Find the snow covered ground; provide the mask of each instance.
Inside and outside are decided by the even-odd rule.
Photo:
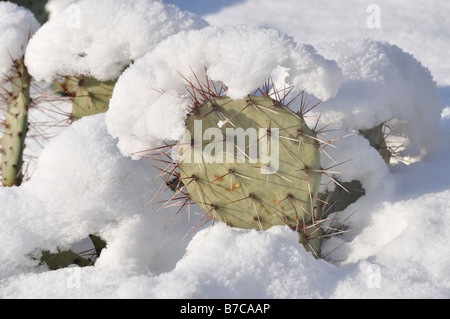
[[[371,1],[350,0],[344,2],[289,0],[275,2],[267,0],[215,1],[178,0],[174,3],[203,17],[213,27],[176,34],[136,61],[119,79],[111,104],[111,113],[83,119],[66,128],[43,148],[33,177],[19,188],[0,189],[0,298],[450,298],[450,141],[450,21],[450,4],[445,1],[377,1],[375,7]],[[156,202],[143,207],[159,188],[160,180],[152,181],[158,173],[148,160],[134,160],[123,155],[150,145],[154,146],[179,132],[179,115],[185,106],[182,81],[174,80],[173,73],[191,68],[198,71],[207,63],[213,76],[226,83],[237,97],[268,75],[278,75],[277,81],[306,86],[307,92],[324,100],[314,112],[327,122],[346,116],[334,125],[337,131],[327,133],[329,139],[359,129],[366,129],[392,118],[397,120],[393,133],[406,134],[409,139],[402,156],[419,159],[411,164],[399,163],[388,168],[375,150],[361,137],[355,135],[337,141],[329,154],[336,162],[352,161],[338,167],[343,180],[360,179],[367,194],[337,216],[351,232],[330,238],[323,245],[328,260],[317,260],[299,245],[297,236],[288,227],[276,227],[264,232],[240,230],[217,224],[185,236],[198,221],[196,214],[179,216],[167,226],[177,207],[154,213],[160,207]],[[37,249],[68,248],[91,233],[99,233],[109,243],[94,267],[51,270],[36,266]],[[155,98],[160,94],[147,88],[153,84],[166,91],[165,97]],[[284,33],[286,37],[264,32],[259,27],[269,27]],[[258,27],[228,27],[249,22]],[[332,166],[331,159],[324,157],[324,167]]]

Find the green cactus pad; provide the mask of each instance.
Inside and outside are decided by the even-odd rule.
[[[71,76],[66,79],[65,86],[67,90],[66,94],[73,96],[73,100],[72,121],[76,121],[85,116],[88,116],[106,112],[109,108],[109,104],[116,81],[109,81],[103,82],[90,77],[79,77]]]
[[[63,251],[56,253],[51,253],[47,251],[42,253],[41,262],[42,264],[46,264],[50,270],[54,271],[62,268],[66,268],[72,265],[76,265],[80,267],[85,267],[93,265],[93,262],[88,259],[82,257],[72,251]]]
[[[375,148],[379,153],[387,164],[389,164],[392,156],[391,152],[387,146],[386,141],[386,135],[383,130],[384,128],[384,123],[383,123],[373,128],[366,130],[360,130],[360,134],[368,140],[371,146]]]
[[[314,132],[310,130],[301,116],[293,112],[287,107],[269,97],[248,96],[240,101],[224,97],[209,100],[198,106],[187,119],[187,131],[179,145],[179,161],[180,179],[189,192],[189,197],[214,219],[238,228],[264,230],[276,225],[288,225],[300,233],[300,241],[311,251],[310,239],[321,237],[318,233],[309,231],[317,224],[314,207],[322,175],[320,161],[319,143]],[[239,138],[231,135],[229,129],[243,133],[248,133],[245,144],[239,144]],[[267,142],[268,158],[260,157],[261,146]],[[258,156],[254,157],[254,147],[256,143],[259,147]],[[205,136],[211,133],[211,128],[218,134],[214,137]],[[314,243],[314,252],[318,252],[320,244]],[[258,132],[255,143],[255,135],[250,133]],[[227,136],[232,143],[226,143]],[[216,159],[211,161],[211,154]],[[278,140],[278,150],[276,146]]]
[[[2,179],[3,185],[9,187],[18,186],[22,183],[23,175],[22,169],[23,165],[23,151],[25,147],[25,140],[28,129],[28,109],[31,101],[30,96],[30,77],[22,60],[18,60],[14,62],[14,73],[10,79],[11,85],[11,94],[7,101],[7,112],[6,119],[4,123],[4,133],[2,137],[1,145],[2,161],[1,159]]]
[[[320,201],[317,201],[317,214],[323,219],[327,218],[331,214],[345,210],[348,206],[354,203],[366,193],[360,181],[356,180],[349,182],[342,182],[339,180],[335,180],[338,184],[332,192],[326,191],[319,195]]]
[[[95,266],[95,263],[98,257],[100,257],[102,250],[106,248],[106,242],[101,238],[95,235],[90,234],[89,238],[93,246],[93,251],[86,251],[83,253],[76,253],[71,250],[59,250],[54,253],[47,251],[43,251],[40,260],[41,264],[47,265],[50,270],[57,270],[62,268],[66,268],[72,265],[77,265],[81,267]]]

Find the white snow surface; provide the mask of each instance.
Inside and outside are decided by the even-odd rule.
[[[151,0],[132,0],[128,1],[112,0],[82,0],[71,4],[42,26],[30,41],[26,54],[26,64],[31,75],[37,80],[52,81],[56,76],[73,75],[82,75],[91,76],[103,81],[117,79],[127,66],[150,50],[159,42],[165,38],[182,30],[201,28],[207,25],[205,21],[188,12],[182,12],[177,6]]]
[[[383,41],[378,41],[366,38],[362,39],[348,39],[318,44],[318,49],[325,57],[336,61],[344,73],[344,80],[336,98],[322,103],[314,112],[323,112],[323,120],[331,122],[341,117],[332,127],[349,130],[371,129],[385,122],[391,121],[391,135],[405,135],[408,140],[408,146],[403,152],[403,156],[421,156],[440,145],[440,126],[435,124],[440,121],[442,109],[442,100],[430,71],[425,67],[410,54],[405,52],[397,46]]]
[[[306,0],[289,0],[277,1],[243,0],[209,14],[204,17],[210,24],[220,26],[247,23],[272,27],[296,38],[298,41],[315,45],[321,42],[326,42],[350,37],[371,38],[376,40],[387,41],[397,45],[407,52],[411,53],[428,68],[439,83],[446,86],[450,85],[450,64],[446,63],[450,49],[450,22],[447,18],[450,11],[450,2],[441,0],[398,0],[394,1],[386,0],[369,1],[365,0],[332,1],[324,0],[317,0],[313,2]]]
[[[110,111],[106,114],[81,119],[52,139],[41,152],[33,177],[19,188],[0,188],[0,298],[395,298],[450,298],[450,293],[450,203],[450,125],[449,62],[443,57],[450,42],[449,29],[443,25],[450,10],[445,2],[403,1],[379,1],[382,11],[382,29],[368,30],[366,24],[368,2],[354,0],[338,4],[328,2],[244,0],[205,17],[212,26],[196,31],[184,31],[168,38],[133,63],[118,80]],[[189,233],[198,221],[198,207],[192,206],[191,215],[181,214],[168,224],[179,208],[175,206],[156,212],[161,205],[154,201],[146,205],[163,184],[154,162],[147,159],[133,160],[129,155],[178,137],[189,102],[180,73],[192,79],[193,72],[202,78],[205,64],[212,79],[226,82],[235,98],[246,94],[272,74],[277,84],[293,84],[310,92],[310,104],[323,100],[309,115],[308,123],[314,126],[320,114],[319,127],[338,120],[319,134],[321,139],[334,141],[322,154],[323,168],[341,164],[332,169],[342,181],[361,180],[367,194],[334,217],[350,231],[325,240],[322,251],[327,260],[317,260],[299,244],[297,235],[286,227],[275,227],[263,232],[234,229],[217,223]],[[109,243],[94,267],[65,269],[49,271],[34,260],[42,249],[68,248],[92,232],[100,235]],[[409,142],[401,155],[419,157],[419,161],[388,166],[364,138],[353,133],[359,129],[370,128],[388,119],[395,119],[394,134],[404,134]],[[259,26],[241,26],[245,18]],[[165,193],[161,200],[170,198],[171,193]],[[415,11],[421,24],[412,18]],[[323,71],[331,77],[325,82]]]
[[[39,29],[40,25],[31,12],[27,9],[10,2],[2,2],[0,4],[0,82],[4,81],[10,73],[13,66],[13,61],[20,59],[24,56],[27,45],[30,37]]]

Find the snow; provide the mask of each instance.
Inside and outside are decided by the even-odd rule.
[[[263,84],[280,67],[288,70],[288,81],[323,100],[329,99],[337,94],[342,74],[336,63],[319,55],[312,46],[295,43],[292,39],[272,29],[266,29],[253,26],[241,26],[219,28],[212,26],[203,29],[179,33],[165,40],[153,50],[137,61],[120,77],[112,97],[107,118],[108,132],[119,139],[119,147],[126,156],[148,149],[158,147],[166,139],[178,139],[185,130],[184,123],[188,108],[188,95],[185,87],[187,78],[196,81],[195,76],[204,81],[205,71],[211,80],[225,84],[228,88],[227,95],[234,99],[242,98]],[[131,97],[129,92],[136,92]],[[169,119],[167,113],[173,114]],[[161,88],[165,93],[161,94]]]
[[[7,2],[1,2],[0,5],[0,82],[3,82],[10,73],[13,66],[13,61],[20,59],[23,57],[29,38],[39,29],[40,25],[30,11],[13,3]]]
[[[49,17],[48,19],[50,20],[54,18],[61,12],[71,4],[75,2],[74,0],[48,0],[45,6],[45,10],[49,13]]]
[[[122,66],[135,60],[119,78],[108,113],[81,119],[51,139],[42,151],[31,179],[18,188],[0,188],[0,298],[337,298],[449,298],[450,181],[450,66],[445,57],[450,42],[446,17],[450,11],[449,4],[436,1],[434,6],[421,0],[388,2],[383,0],[377,2],[381,10],[381,28],[369,29],[366,24],[368,2],[353,0],[338,4],[328,2],[243,0],[213,5],[206,11],[194,0],[188,5],[202,13],[211,26],[165,34],[134,57],[118,58]],[[168,224],[179,208],[175,206],[156,212],[161,205],[150,201],[163,183],[153,161],[145,159],[138,160],[130,155],[179,137],[188,103],[183,77],[204,76],[205,66],[211,79],[227,83],[234,98],[242,97],[273,75],[276,85],[291,84],[308,92],[310,103],[321,102],[308,116],[309,123],[315,123],[320,114],[319,127],[338,120],[320,134],[320,138],[335,141],[322,152],[323,168],[343,163],[335,168],[341,181],[360,180],[367,194],[334,217],[350,231],[324,241],[323,251],[327,258],[317,260],[299,244],[297,235],[286,227],[275,227],[263,232],[235,229],[218,223],[190,232],[200,219],[194,205],[190,215],[182,213]],[[94,267],[65,269],[49,271],[31,258],[44,249],[68,248],[92,233],[99,234],[109,243]],[[357,130],[370,128],[394,118],[392,134],[407,137],[401,155],[406,159],[388,166],[364,138],[355,134]],[[52,66],[38,66],[44,78],[63,72],[55,61]],[[64,16],[64,10],[37,32],[30,45],[48,25]],[[106,63],[86,70],[106,75]],[[113,47],[108,59],[117,56],[117,47]],[[173,31],[183,22],[174,22]],[[60,63],[73,63],[64,57]],[[82,67],[71,65],[71,72]],[[160,200],[173,196],[167,192]],[[134,20],[144,18],[138,12]],[[92,22],[91,33],[98,27]]]
[[[442,61],[447,61],[447,53],[450,49],[450,23],[447,18],[450,7],[450,3],[440,0],[428,1],[424,0],[404,1],[379,0],[375,2],[363,0],[334,1],[320,0],[312,2],[305,0],[288,0],[276,2],[253,0],[243,0],[232,5],[210,13],[204,16],[210,24],[221,26],[228,24],[237,24],[248,23],[272,27],[295,37],[298,41],[315,45],[319,43],[347,38],[357,37],[362,38],[369,37],[376,40],[388,41],[397,45],[405,51],[411,53],[428,68],[439,83],[444,86],[450,85],[450,66]],[[380,26],[372,24],[379,16]],[[375,4],[378,11],[369,6]]]
[[[84,75],[91,76],[103,81],[115,80],[129,64],[150,50],[159,42],[170,35],[186,29],[194,29],[204,27],[207,23],[190,12],[181,12],[178,7],[158,1],[146,0],[119,1],[115,0],[82,0],[68,6],[49,21],[39,30],[30,42],[26,54],[26,63],[30,73],[37,80],[52,81],[57,75]]]

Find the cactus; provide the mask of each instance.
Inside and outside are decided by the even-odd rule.
[[[109,104],[116,81],[110,81],[102,82],[91,77],[70,76],[66,78],[66,80],[61,86],[65,92],[64,94],[73,97],[73,105],[71,118],[72,122],[76,121],[85,116],[88,116],[106,112],[109,108]]]
[[[30,10],[34,15],[39,22],[41,24],[45,23],[48,19],[48,13],[45,8],[45,6],[48,0],[7,0],[14,3],[15,3],[20,6],[24,7]]]
[[[360,181],[356,180],[349,182],[342,182],[336,179],[336,183],[340,186],[336,186],[335,190],[331,192],[327,191],[323,192],[319,195],[320,200],[317,201],[316,214],[322,219],[326,219],[331,214],[342,211],[350,205],[355,202],[360,198],[365,195],[365,190],[362,185]]]
[[[336,212],[342,211],[361,197],[366,193],[360,181],[356,180],[349,182],[344,182],[336,181],[341,186],[336,188],[333,192],[326,191],[320,195],[321,201],[318,201],[317,206],[318,213],[321,218],[325,218],[329,215]],[[386,143],[386,136],[384,129],[385,124],[383,123],[373,128],[366,130],[359,130],[359,134],[368,140],[371,146],[377,150],[387,165],[389,164],[392,156],[391,150]]]
[[[321,218],[325,218],[329,215],[333,213],[342,211],[361,197],[365,195],[365,190],[360,181],[354,180],[350,182],[342,182],[338,180],[336,182],[340,185],[333,192],[325,191],[319,195],[320,201],[317,202],[317,213]],[[365,130],[359,130],[359,134],[368,140],[371,146],[377,150],[387,165],[390,163],[393,154],[391,149],[387,145],[386,140],[387,134],[384,132],[385,122],[373,128]]]
[[[51,270],[57,270],[63,268],[69,267],[71,265],[78,265],[79,267],[83,267],[94,266],[96,261],[100,256],[102,250],[106,247],[106,243],[99,237],[95,235],[89,235],[89,238],[94,249],[90,249],[84,252],[77,253],[71,250],[64,250],[66,251],[58,250],[55,254],[48,251],[43,251],[40,258],[40,263],[41,265],[45,264]]]
[[[322,174],[320,159],[319,143],[314,132],[307,126],[301,115],[293,112],[286,106],[268,96],[258,96],[250,95],[240,100],[233,100],[227,97],[218,97],[214,99],[208,99],[201,104],[197,103],[193,111],[186,120],[187,131],[179,145],[179,157],[178,166],[180,173],[179,179],[189,192],[189,198],[200,206],[210,217],[225,223],[230,226],[246,229],[264,230],[277,225],[287,225],[299,233],[301,243],[317,257],[320,256],[320,245],[322,234],[319,221],[315,215],[314,209]],[[272,159],[278,161],[277,167],[269,167],[268,162],[260,157],[251,158],[250,144],[245,148],[241,148],[235,144],[230,149],[230,144],[223,140],[204,143],[196,137],[201,136],[211,128],[220,129],[224,137],[230,137],[227,129],[240,128],[244,131],[254,128],[265,135],[258,135],[257,145],[266,144]],[[205,153],[218,146],[223,146],[224,153],[214,152],[216,161],[212,162]],[[201,132],[196,131],[199,127],[197,120],[201,120]],[[199,155],[204,157],[199,161]]]
[[[389,164],[392,156],[391,150],[388,147],[386,143],[386,135],[384,131],[385,124],[383,123],[373,128],[366,130],[360,130],[359,133],[369,141],[370,145],[376,149],[380,154],[386,163]]]
[[[25,147],[25,140],[28,129],[28,109],[31,101],[30,96],[30,77],[24,64],[23,59],[14,61],[14,73],[10,78],[11,90],[9,98],[7,100],[7,112],[6,119],[4,123],[4,132],[1,143],[2,148],[1,152],[2,158],[1,164],[2,172],[2,181],[3,185],[9,187],[18,186],[22,183],[23,175],[22,169],[23,167],[23,151]]]

